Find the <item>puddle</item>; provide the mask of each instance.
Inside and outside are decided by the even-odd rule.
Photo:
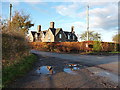
[[[71,74],[75,74],[76,76],[77,73],[69,68],[64,68],[64,72]]]
[[[42,66],[40,67],[35,71],[39,74],[54,74],[56,72],[54,71],[52,66]]]
[[[80,69],[81,66],[82,68],[82,65],[76,64],[66,64],[65,69],[64,67],[64,72],[71,74],[77,74],[77,72],[76,71]]]
[[[64,66],[41,66],[41,67],[38,67],[38,69],[36,70],[37,74],[53,74],[58,72],[65,72],[65,73],[69,73],[69,74],[77,74],[77,70],[81,69],[80,69],[85,67],[79,64],[73,64],[74,63],[64,64]],[[54,71],[57,70],[57,71]],[[58,68],[56,69],[56,68]],[[62,68],[62,69],[61,69]]]

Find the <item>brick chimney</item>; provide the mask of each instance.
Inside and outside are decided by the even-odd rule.
[[[50,28],[54,28],[54,22],[50,22]]]
[[[39,33],[41,30],[41,25],[37,25],[39,26],[37,28]]]
[[[74,28],[74,26],[71,27],[71,32],[74,33],[75,33]]]

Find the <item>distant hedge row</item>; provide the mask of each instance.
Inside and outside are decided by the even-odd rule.
[[[48,51],[61,52],[68,52],[68,53],[72,52],[76,53],[74,52],[78,53],[79,52],[89,51],[93,51],[98,52],[98,51],[101,52],[105,52],[110,51],[108,52],[113,51],[119,51],[120,49],[120,45],[118,44],[106,42],[92,41],[85,41],[83,42],[31,42],[30,44],[33,49],[44,51]]]

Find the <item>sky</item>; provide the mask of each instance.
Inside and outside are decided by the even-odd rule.
[[[75,32],[78,36],[87,30],[87,22],[86,18],[87,14],[86,15],[87,5],[89,5],[89,23],[90,31],[94,31],[100,33],[102,38],[102,41],[108,42],[112,42],[112,37],[118,33],[118,4],[117,0],[113,0],[112,2],[108,1],[104,2],[99,2],[95,0],[95,2],[91,2],[88,0],[80,0],[82,1],[71,0],[65,1],[67,0],[57,0],[59,1],[51,0],[30,0],[32,1],[26,0],[8,0],[4,1],[4,0],[2,2],[2,10],[0,15],[4,20],[4,18],[8,18],[9,20],[9,5],[11,2],[13,6],[12,11],[12,15],[14,15],[14,11],[22,11],[26,14],[30,14],[30,18],[34,24],[34,27],[30,28],[30,30],[31,30],[37,31],[37,25],[41,25],[42,26],[42,30],[46,30],[50,27],[50,23],[51,21],[55,22],[55,28],[61,28],[65,31],[71,31],[71,26],[74,26]],[[0,6],[1,8],[1,5]]]

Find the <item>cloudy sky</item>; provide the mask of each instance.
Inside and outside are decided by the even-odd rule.
[[[72,24],[75,28],[75,32],[76,34],[80,34],[86,31],[87,26],[86,22],[86,13],[87,5],[89,5],[89,11],[90,17],[89,15],[90,21],[89,20],[90,26],[90,30],[93,31],[100,33],[103,41],[111,42],[112,40],[113,35],[117,34],[118,30],[118,4],[117,0],[113,0],[112,2],[108,1],[104,2],[99,2],[95,0],[95,2],[91,2],[87,0],[75,1],[76,0],[69,0],[69,2],[65,0],[60,0],[57,2],[54,0],[49,1],[45,0],[44,1],[40,0],[34,0],[30,2],[29,0],[21,0],[21,2],[18,0],[5,0],[7,1],[2,1],[2,17],[5,18],[9,18],[9,7],[10,1],[13,5],[13,12],[16,10],[20,11],[24,11],[24,13],[29,14],[30,14],[32,22],[36,25],[29,30],[37,30],[37,25],[42,25],[42,30],[45,30],[49,28],[49,23],[52,21],[56,22],[55,23],[55,27],[58,28],[63,28],[63,30],[68,31],[70,32]]]

